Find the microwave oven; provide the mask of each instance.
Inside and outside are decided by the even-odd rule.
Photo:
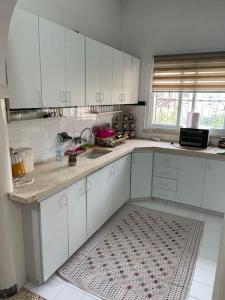
[[[198,148],[202,149],[207,148],[208,144],[209,136],[209,130],[205,129],[201,129],[185,128],[181,128],[180,131],[180,135],[179,142],[180,146],[185,147],[189,147]]]

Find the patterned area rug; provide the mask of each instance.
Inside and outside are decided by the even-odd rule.
[[[7,299],[14,300],[45,300],[45,299],[31,292],[24,288],[22,288],[16,295],[10,298]]]
[[[169,214],[132,205],[126,205],[115,215],[76,253],[58,270],[58,274],[73,284],[78,286],[104,299],[123,300],[142,300],[146,299],[163,300],[181,300],[186,298],[197,256],[203,230],[204,223],[200,221],[190,219]]]

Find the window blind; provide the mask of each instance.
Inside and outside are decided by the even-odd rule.
[[[175,55],[160,55],[154,56],[153,83],[153,91],[197,91],[208,92],[210,91],[225,92],[225,50],[224,52],[202,53],[195,53]]]

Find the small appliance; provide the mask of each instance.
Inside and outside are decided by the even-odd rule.
[[[185,147],[202,149],[207,148],[209,139],[209,130],[205,129],[201,129],[185,128],[181,128],[180,131],[180,135],[179,142],[180,146]]]

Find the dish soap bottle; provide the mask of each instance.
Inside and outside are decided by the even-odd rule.
[[[63,159],[63,154],[64,156],[63,149],[63,148],[60,136],[58,135],[57,134],[56,143],[56,161],[62,161]]]

